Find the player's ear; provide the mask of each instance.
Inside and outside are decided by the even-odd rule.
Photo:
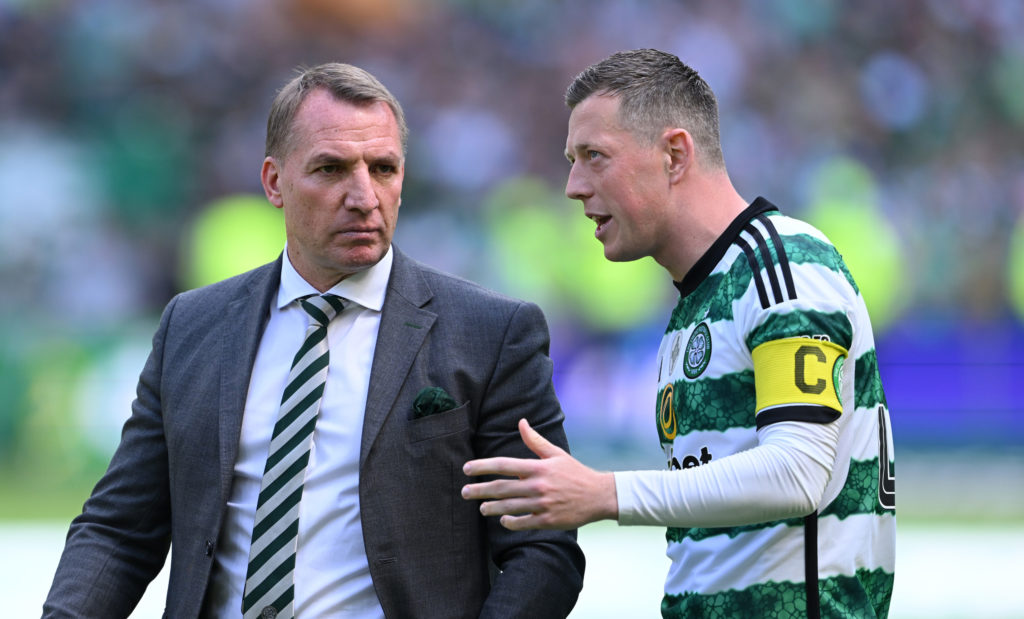
[[[278,208],[283,208],[283,200],[280,185],[280,173],[278,161],[274,158],[269,156],[264,159],[261,170],[261,181],[268,200],[271,204]]]
[[[675,128],[664,131],[661,140],[666,158],[666,171],[672,184],[677,183],[682,180],[686,172],[694,165],[695,159],[694,143],[691,134],[683,128]]]

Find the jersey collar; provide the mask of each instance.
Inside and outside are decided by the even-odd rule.
[[[710,274],[712,270],[721,260],[730,246],[749,222],[758,215],[771,211],[779,211],[778,207],[762,197],[758,197],[734,219],[723,233],[701,257],[688,272],[681,281],[673,281],[681,296],[685,297],[694,291]]]

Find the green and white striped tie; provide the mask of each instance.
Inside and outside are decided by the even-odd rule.
[[[259,495],[242,605],[244,619],[260,617],[286,619],[294,618],[294,574],[300,502],[313,434],[327,377],[329,354],[327,338],[327,325],[344,307],[342,299],[334,294],[301,298],[300,303],[311,319],[302,345],[292,362],[277,421],[274,427],[267,461]]]

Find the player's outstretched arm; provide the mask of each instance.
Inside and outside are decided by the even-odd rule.
[[[524,418],[519,423],[519,430],[525,445],[540,459],[524,459],[501,457],[473,460],[464,465],[464,473],[469,476],[496,475],[512,478],[469,484],[463,487],[462,496],[468,500],[484,499],[479,511],[486,516],[501,516],[501,524],[511,530],[536,529],[573,529],[588,523],[604,519],[617,519],[618,511],[614,474],[607,472],[598,472],[586,466],[536,432]]]

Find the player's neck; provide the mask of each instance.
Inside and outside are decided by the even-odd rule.
[[[707,251],[735,219],[749,205],[735,189],[724,171],[720,173],[702,175],[679,193],[679,208],[673,209],[674,220],[669,222],[670,240],[662,256],[654,258],[670,273],[674,281],[681,281],[693,266]]]

